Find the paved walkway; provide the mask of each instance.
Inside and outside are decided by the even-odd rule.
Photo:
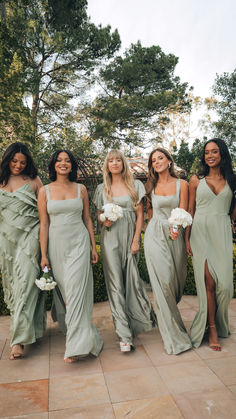
[[[46,336],[38,343],[26,348],[24,360],[9,361],[9,317],[0,316],[0,418],[60,419],[112,419],[116,418],[155,419],[175,419],[179,418],[196,419],[227,419],[236,417],[236,298],[231,303],[229,311],[232,335],[227,339],[222,339],[222,352],[214,353],[205,343],[198,350],[192,350],[177,356],[164,353],[160,336],[157,330],[140,335],[136,340],[136,351],[126,354],[120,353],[117,338],[114,331],[108,302],[96,304],[94,310],[94,322],[102,333],[105,343],[104,349],[98,359],[92,357],[71,365],[63,363],[64,339],[56,324],[53,324],[49,316]],[[184,296],[180,304],[182,316],[188,329],[196,312],[197,304],[196,297]]]

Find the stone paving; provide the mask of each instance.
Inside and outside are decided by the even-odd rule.
[[[205,343],[198,349],[191,350],[178,356],[165,354],[158,329],[142,334],[135,340],[136,350],[130,353],[120,353],[118,340],[114,330],[108,302],[95,304],[94,309],[94,322],[99,329],[104,339],[104,349],[98,358],[90,357],[73,364],[64,364],[63,357],[65,339],[48,314],[48,327],[44,338],[39,342],[26,348],[24,359],[9,361],[9,317],[0,316],[0,418],[61,419],[132,419],[177,419],[181,418],[192,419],[227,419],[236,417],[236,298],[230,304],[229,314],[232,334],[229,338],[221,340],[222,352],[213,352]],[[187,328],[189,328],[197,309],[197,298],[192,296],[184,296],[179,306]]]

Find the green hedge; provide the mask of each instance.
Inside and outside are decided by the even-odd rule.
[[[94,282],[94,302],[100,302],[108,300],[105,284],[103,272],[102,267],[102,261],[100,251],[100,247],[97,243],[97,249],[99,257],[99,260],[97,264],[93,266]],[[184,290],[184,295],[196,295],[196,289],[195,285],[193,269],[191,259],[192,258],[188,257],[187,266],[187,277]],[[149,283],[149,278],[144,255],[143,242],[142,244],[138,264],[140,273],[142,278],[145,282]],[[3,296],[3,292],[1,282],[1,276],[0,279],[0,315],[10,314],[4,302]],[[234,297],[236,297],[236,245],[234,245],[234,256],[233,260],[234,280]],[[47,309],[50,309],[52,296],[52,292],[48,292],[46,306],[47,304]]]

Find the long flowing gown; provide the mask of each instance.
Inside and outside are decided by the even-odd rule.
[[[4,294],[4,298],[11,315],[11,346],[18,344],[30,344],[35,342],[37,338],[42,337],[46,326],[45,293],[41,292],[35,284],[35,280],[40,276],[39,260],[40,256],[39,235],[39,218],[37,208],[37,202],[35,194],[30,184],[26,183],[16,191],[11,193],[0,188],[0,270],[2,274],[2,282]]]
[[[78,197],[74,199],[60,200],[50,200],[50,189],[48,185],[46,187],[47,201],[47,209],[50,219],[48,252],[52,270],[59,289],[54,292],[54,300],[55,308],[54,319],[57,319],[62,330],[66,335],[66,343],[65,358],[75,356],[83,356],[91,354],[97,357],[103,346],[103,341],[98,331],[91,321],[93,306],[93,278],[90,254],[90,239],[88,231],[84,224],[82,219],[83,201],[80,195],[80,186],[78,183]]]
[[[101,233],[101,250],[103,261],[103,268],[108,296],[116,332],[122,342],[132,343],[134,337],[141,332],[151,330],[155,323],[155,315],[141,279],[139,273],[137,265],[137,256],[132,255],[131,248],[136,226],[136,214],[132,206],[132,198],[128,195],[114,198],[112,202],[122,207],[123,211],[123,217],[115,222],[108,230],[103,225]],[[108,202],[104,194],[104,184],[99,184],[95,192],[94,202],[98,209],[102,210],[103,205],[107,204]],[[140,203],[145,194],[145,189],[141,181],[136,180],[135,185]]]
[[[215,321],[219,338],[229,336],[228,306],[233,294],[233,287],[232,232],[229,212],[232,196],[232,191],[227,183],[220,193],[216,195],[207,184],[205,178],[202,178],[199,183],[196,194],[196,209],[191,230],[190,243],[193,254],[192,258],[199,305],[199,310],[193,322],[190,335],[194,347],[199,347],[202,341],[205,332],[207,320],[207,299],[204,272],[205,274],[205,262],[207,261],[209,271],[216,284],[216,312]]]
[[[155,302],[158,324],[165,348],[168,354],[178,354],[191,348],[191,342],[184,325],[179,311],[177,305],[182,296],[186,275],[186,255],[183,231],[181,231],[178,239],[174,241],[170,239],[168,218],[170,217],[171,210],[179,206],[180,182],[179,178],[176,182],[176,194],[169,196],[160,196],[156,195],[152,191],[152,198],[153,216],[148,225],[145,234],[144,245],[146,261]]]

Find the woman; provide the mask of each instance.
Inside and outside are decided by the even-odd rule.
[[[235,197],[236,183],[236,177],[233,172],[231,158],[227,147],[222,139],[212,139],[205,144],[202,159],[203,177],[193,176],[190,181],[190,189],[189,212],[194,218],[190,235],[190,228],[186,228],[186,247],[188,254],[192,256],[196,284],[199,304],[199,310],[193,322],[191,329],[191,338],[194,347],[199,347],[203,339],[206,328],[208,325],[209,343],[210,348],[215,351],[220,351],[221,347],[218,340],[218,336],[225,337],[229,336],[228,310],[229,302],[232,297],[233,287],[232,237],[230,217],[234,219],[236,215]]]
[[[144,245],[146,261],[155,300],[157,318],[160,331],[164,344],[165,349],[168,354],[178,354],[191,348],[191,342],[180,315],[177,305],[182,296],[186,275],[186,253],[182,228],[176,232],[170,229],[168,219],[171,213],[171,210],[177,207],[187,210],[188,200],[188,185],[186,181],[177,178],[174,169],[174,162],[172,157],[168,151],[163,148],[157,148],[150,153],[148,164],[149,173],[146,186],[148,215],[150,220],[145,233]]]
[[[49,176],[52,183],[40,189],[38,201],[40,220],[41,268],[47,266],[50,270],[49,259],[53,273],[60,292],[54,293],[56,309],[56,315],[61,328],[66,335],[66,347],[64,361],[70,363],[77,361],[80,357],[91,353],[97,357],[103,346],[103,342],[97,330],[91,321],[93,305],[93,280],[91,263],[96,263],[98,259],[92,221],[90,216],[88,194],[84,185],[77,184],[77,163],[72,153],[66,150],[58,150],[52,156],[49,163]],[[90,243],[92,248],[90,259]],[[48,249],[49,261],[46,253]]]
[[[149,300],[144,289],[138,270],[136,257],[140,248],[139,242],[143,223],[143,198],[145,195],[145,190],[143,184],[137,180],[134,181],[126,160],[122,153],[117,150],[111,150],[106,157],[103,168],[103,177],[104,183],[98,186],[94,198],[94,202],[98,209],[98,220],[103,224],[101,235],[101,249],[103,260],[103,267],[108,295],[116,332],[120,340],[120,350],[123,352],[129,352],[133,346],[133,337],[143,331],[149,330],[153,327],[155,320],[154,314]],[[100,217],[103,212],[103,206],[111,201],[123,208],[123,217],[115,222],[109,221],[107,218],[103,223]]]
[[[23,357],[23,345],[33,343],[43,335],[46,320],[44,306],[44,297],[35,284],[40,272],[39,265],[40,250],[39,245],[39,220],[37,208],[37,195],[42,183],[37,174],[37,170],[27,146],[18,141],[8,147],[3,156],[0,167],[0,267],[5,301],[10,311],[11,317],[11,360]]]

